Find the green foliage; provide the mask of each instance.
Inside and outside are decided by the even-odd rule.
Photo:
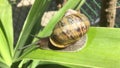
[[[119,44],[120,44],[119,40],[120,38],[119,33],[120,35],[120,29],[114,28],[105,28],[95,27],[91,27],[87,34],[88,38],[84,48],[80,51],[74,52],[62,52],[51,50],[46,50],[38,49],[40,48],[34,49],[37,47],[33,46],[24,50],[25,51],[21,50],[18,49],[24,47],[25,44],[29,37],[32,32],[36,32],[35,33],[39,32],[38,35],[40,37],[46,37],[50,36],[55,25],[62,17],[67,10],[71,8],[72,9],[77,9],[86,1],[84,0],[69,0],[65,6],[57,12],[49,22],[49,24],[41,31],[33,29],[34,28],[38,29],[37,28],[41,26],[37,24],[40,24],[41,18],[46,9],[51,1],[52,0],[35,0],[35,2],[30,11],[26,19],[17,43],[15,47],[13,49],[13,39],[12,12],[11,6],[8,1],[9,0],[0,0],[0,42],[0,67],[5,68],[10,68],[10,66],[14,63],[18,63],[15,61],[19,61],[20,62],[18,66],[20,68],[22,68],[25,64],[29,63],[30,64],[26,66],[29,68],[34,68],[39,65],[41,66],[39,67],[45,67],[40,65],[49,65],[47,64],[53,65],[57,65],[57,67],[68,68],[68,67],[77,68],[94,67],[98,67],[113,68],[120,67],[120,60],[119,56],[120,48]],[[30,62],[28,61],[32,59],[34,61]]]
[[[6,65],[10,66],[12,62],[13,52],[13,33],[12,18],[12,10],[10,5],[7,0],[0,0],[0,57],[1,61],[0,59],[1,62],[6,64]]]
[[[39,59],[43,61],[47,61],[61,63],[65,65],[66,64],[75,65],[75,66],[92,67],[98,67],[111,68],[120,67],[120,59],[119,55],[120,57],[119,51],[120,53],[120,45],[119,47],[120,43],[119,40],[120,38],[119,33],[120,35],[120,29],[114,28],[107,28],[95,27],[91,27],[88,33],[88,40],[85,48],[80,51],[76,52],[72,52],[72,55],[71,52],[63,52],[47,50],[43,50],[39,49],[35,50],[34,51],[30,53],[25,57],[23,58],[35,59]]]
[[[25,21],[23,28],[20,35],[19,39],[15,48],[15,54],[14,58],[17,58],[21,55],[19,54],[23,51],[18,50],[18,49],[23,47],[24,46],[26,41],[28,37],[29,35],[30,37],[30,33],[32,29],[35,25],[37,23],[41,23],[39,22],[41,17],[42,17],[43,14],[46,9],[46,8],[49,4],[51,0],[39,0],[41,1],[37,0],[36,0],[29,13],[26,20]]]

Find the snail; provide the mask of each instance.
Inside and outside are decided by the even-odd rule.
[[[81,12],[78,12],[74,10],[68,10],[62,19],[58,22],[53,30],[53,32],[49,38],[51,44],[56,47],[59,48],[65,48],[69,46],[69,45],[74,43],[81,39],[81,37],[85,35],[87,33],[89,26],[90,26],[89,21],[85,15],[80,13]]]
[[[80,40],[84,40],[82,39],[81,39],[87,32],[89,28],[90,24],[89,21],[85,15],[77,11],[70,9],[69,9],[62,18],[56,25],[53,30],[52,34],[51,35],[48,39],[50,43],[51,44],[53,45],[50,45],[60,49],[63,49],[68,47]],[[44,26],[46,25],[44,25],[45,21],[42,23]],[[44,44],[43,47],[44,49]]]

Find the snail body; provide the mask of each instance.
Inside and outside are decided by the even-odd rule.
[[[70,45],[71,44],[72,44],[81,39],[81,37],[85,35],[88,30],[89,26],[90,26],[89,21],[85,15],[80,13],[76,11],[71,10],[74,12],[72,14],[70,9],[70,14],[68,11],[66,14],[56,25],[54,29],[52,34],[51,35],[49,39],[52,45],[59,48],[64,48]]]

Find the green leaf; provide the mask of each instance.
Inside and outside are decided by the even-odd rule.
[[[21,68],[22,68],[22,67],[25,63],[29,63],[29,61],[30,60],[24,59],[19,63],[18,67]],[[31,64],[29,64],[29,65],[30,65]],[[27,67],[28,67],[28,66],[27,65]]]
[[[40,61],[38,60],[33,60],[32,64],[28,67],[30,68],[34,68],[38,65]]]
[[[80,3],[79,5],[78,3],[78,7],[77,5],[76,10],[80,10],[80,9],[82,6],[86,1],[87,0],[81,0]]]
[[[8,1],[9,0],[0,0],[0,14],[1,12],[0,17],[0,53],[4,61],[3,63],[6,63],[6,65],[10,66],[12,62],[13,52],[13,30],[12,15],[12,10],[11,6]]]
[[[88,34],[88,39],[85,49],[84,47],[81,51],[75,52],[62,52],[51,50],[46,50],[38,49],[33,51],[26,56],[22,58],[33,59],[38,59],[42,61],[47,61],[60,63],[64,64],[68,64],[77,66],[92,67],[98,67],[109,68],[113,68],[120,67],[120,53],[119,55],[120,51],[120,40],[119,42],[120,38],[120,29],[118,28],[112,28],[96,27],[91,27],[87,34]]]
[[[31,32],[33,28],[36,24],[40,24],[40,21],[42,16],[44,12],[48,6],[51,0],[35,0],[35,2],[33,6],[32,6],[30,11],[27,17],[27,19],[26,19],[23,27],[21,33],[19,37],[19,39],[15,48],[15,53],[14,57],[15,61],[17,57],[18,58],[20,55],[22,51],[23,50],[19,50],[19,48],[22,48],[25,44],[26,41],[31,34]],[[39,27],[41,26],[39,25],[38,25]]]
[[[11,68],[9,66],[5,64],[0,62],[0,68]]]

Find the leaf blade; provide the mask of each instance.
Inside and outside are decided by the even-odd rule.
[[[105,28],[95,27],[91,27],[88,33],[88,41],[85,48],[78,52],[62,52],[47,50],[43,50],[39,49],[35,50],[29,54],[25,57],[23,58],[36,59],[37,59],[45,61],[55,62],[59,63],[68,64],[79,66],[92,67],[101,67],[110,68],[119,67],[120,65],[120,59],[119,55],[120,57],[119,51],[120,53],[120,48],[119,44],[120,44],[119,40],[120,38],[119,33],[120,35],[120,29],[114,28]],[[75,60],[72,60],[73,59]]]
[[[6,63],[6,65],[10,66],[12,62],[13,50],[13,27],[12,23],[13,25],[12,20],[12,11],[11,6],[7,0],[0,0],[0,14],[1,12],[0,17],[0,43],[1,41],[0,46],[0,53],[3,59],[4,59],[4,63]]]
[[[19,37],[17,44],[15,48],[15,53],[14,57],[16,61],[17,59],[15,58],[18,58],[21,52],[19,49],[20,48],[22,48],[25,44],[25,43],[28,38],[28,36],[29,36],[32,29],[37,22],[38,24],[40,20],[43,14],[43,13],[46,9],[46,8],[49,4],[51,0],[35,0],[35,2],[30,11],[28,15],[26,20],[25,21],[23,28]],[[40,6],[42,7],[39,7]]]

